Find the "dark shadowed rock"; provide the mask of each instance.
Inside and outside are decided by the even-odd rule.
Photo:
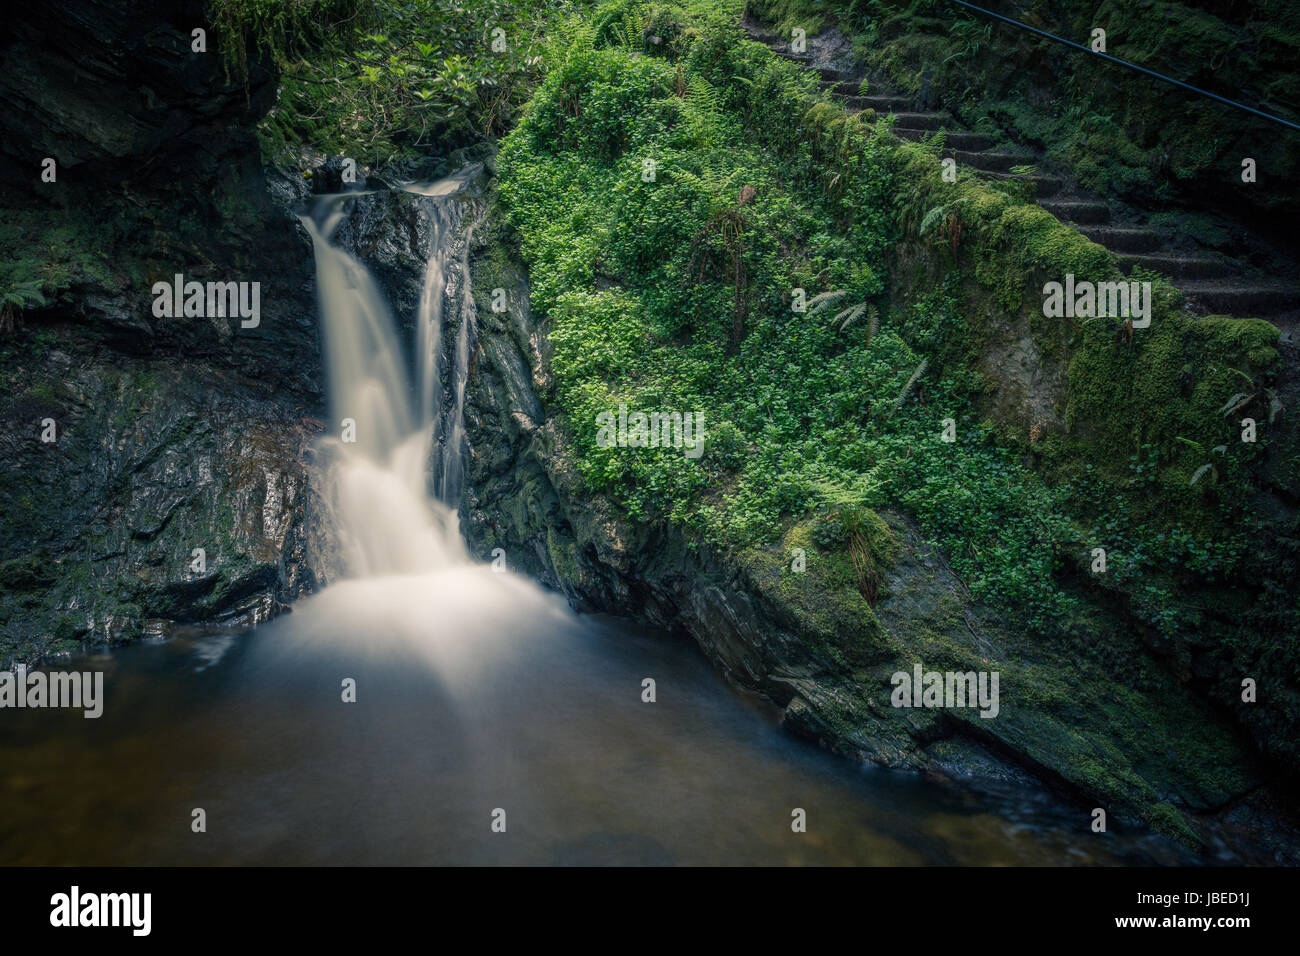
[[[274,97],[275,75],[254,55],[244,84],[229,80],[201,3],[69,1],[56,14],[35,4],[7,11],[0,51],[0,89],[8,106],[0,117],[0,204],[6,211],[0,250],[14,269],[48,277],[50,306],[25,312],[19,329],[0,343],[0,474],[0,602],[3,631],[0,657],[33,660],[89,642],[109,643],[166,630],[173,622],[251,622],[318,584],[310,555],[308,463],[314,432],[302,420],[320,412],[321,388],[310,244],[293,211],[307,190],[300,177],[262,170],[253,126]],[[260,321],[244,329],[238,317],[163,318],[154,314],[153,283],[185,280],[260,283]],[[56,182],[40,182],[40,160],[47,155],[59,162]],[[207,28],[208,53],[191,52],[191,29]],[[38,440],[44,419],[55,421],[56,443]]]

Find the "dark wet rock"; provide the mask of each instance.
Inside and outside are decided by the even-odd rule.
[[[8,478],[0,493],[6,519],[0,527],[0,592],[4,592],[6,651],[28,661],[68,649],[73,642],[114,643],[157,628],[157,622],[257,623],[317,584],[309,556],[308,516],[313,515],[305,457],[314,433],[267,389],[200,367],[121,358],[110,368],[87,355],[51,364],[19,384],[0,401],[0,463]],[[38,441],[43,418],[58,422],[57,442]]]
[[[152,0],[127,6],[95,0],[70,0],[54,18],[36,4],[10,11],[0,49],[0,89],[9,107],[0,119],[0,201],[10,228],[0,236],[0,251],[15,265],[54,278],[53,315],[29,311],[27,321],[79,321],[86,339],[115,351],[141,356],[167,351],[234,369],[311,399],[319,396],[319,358],[311,295],[312,270],[308,242],[292,211],[296,188],[286,182],[270,183],[261,165],[254,126],[273,100],[276,76],[254,55],[243,83],[229,78],[202,3]],[[154,283],[172,282],[176,274],[202,282],[258,282],[261,286],[260,323],[248,329],[228,318],[162,318],[154,315]],[[40,182],[40,160],[47,156],[59,161],[56,182]],[[207,28],[209,52],[191,53],[191,29]]]
[[[9,11],[0,49],[0,87],[8,106],[0,120],[0,205],[6,210],[0,250],[13,268],[52,277],[51,305],[24,313],[17,331],[0,342],[0,474],[0,614],[3,618],[0,658],[34,660],[88,643],[110,643],[165,631],[176,622],[254,622],[318,584],[311,557],[311,496],[306,466],[322,397],[310,243],[294,212],[308,190],[300,175],[262,169],[253,127],[274,96],[275,76],[255,55],[243,84],[227,77],[203,3],[69,1],[54,18],[36,4]],[[155,317],[153,286],[178,274],[187,280],[260,283],[260,322],[245,329],[237,317]],[[208,53],[191,53],[191,29],[207,27]],[[42,156],[58,159],[57,182],[39,181]],[[55,422],[57,442],[39,441],[44,419]],[[192,570],[197,548],[205,550],[206,569]]]
[[[17,5],[6,11],[6,37],[0,44],[0,85],[7,107],[0,117],[0,146],[12,176],[15,166],[35,181],[41,156],[57,158],[61,173],[86,181],[137,181],[174,172],[200,162],[219,163],[245,135],[230,143],[232,129],[264,114],[274,96],[275,75],[255,54],[248,65],[247,83],[233,82],[226,74],[203,0],[147,0],[125,4],[111,0],[71,0],[60,4],[58,15],[38,4]],[[207,53],[192,51],[192,30],[207,30]]]
[[[431,225],[418,196],[401,191],[390,191],[377,194],[362,195],[351,201],[349,211],[334,236],[334,241],[365,264],[385,291],[395,319],[404,333],[409,333],[417,311],[432,234]]]
[[[383,191],[393,189],[392,184],[385,178],[365,171],[360,164],[348,157],[332,156],[322,160],[304,157],[302,165],[305,179],[310,182],[310,193],[317,195],[336,194],[346,192]]]
[[[311,192],[315,194],[332,194],[353,191],[359,191],[367,188],[366,177],[354,159],[340,156],[331,156],[311,170]]]

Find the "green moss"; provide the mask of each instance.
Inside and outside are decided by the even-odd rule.
[[[57,572],[50,554],[45,550],[37,550],[29,554],[14,558],[0,563],[0,587],[21,592],[36,592],[48,587],[56,580]]]
[[[846,548],[820,548],[814,539],[811,522],[803,522],[792,525],[776,547],[751,549],[742,555],[741,561],[751,579],[782,608],[795,616],[807,638],[823,651],[834,650],[852,665],[879,659],[891,650],[891,643],[858,586],[858,573]],[[881,561],[885,560],[894,539],[875,513],[872,524],[879,523]]]
[[[703,16],[690,43],[664,57],[646,56],[637,37],[611,30],[599,48],[575,39],[500,151],[501,203],[531,271],[533,305],[550,330],[555,415],[585,489],[614,501],[634,529],[665,523],[737,564],[795,634],[813,672],[849,676],[870,695],[900,662],[1003,672],[1007,708],[993,732],[1012,748],[1131,816],[1176,832],[1181,806],[1220,805],[1249,782],[1231,737],[1150,654],[1142,638],[1173,643],[1198,635],[1209,654],[1265,649],[1224,622],[1285,612],[1251,601],[1261,569],[1270,593],[1284,594],[1288,566],[1251,565],[1249,503],[1259,486],[1258,463],[1241,443],[1220,453],[1233,425],[1220,410],[1235,391],[1264,391],[1277,357],[1275,328],[1234,318],[1190,321],[1170,283],[1153,275],[1152,325],[1126,337],[1119,321],[1046,319],[1040,289],[1047,279],[1119,279],[1116,258],[1034,204],[1021,185],[942,181],[936,144],[908,144],[826,102],[810,77]],[[595,417],[622,404],[632,409],[705,409],[709,439],[704,457],[599,446]],[[947,587],[901,538],[918,534],[938,545],[960,586]],[[1017,365],[1045,378],[1025,391],[1044,408],[1008,408]],[[853,734],[863,718],[833,705],[821,717],[836,733]],[[1089,553],[1100,543],[1111,553],[1106,577],[1089,574]],[[1206,453],[1216,457],[1215,480],[1191,485]],[[822,308],[792,309],[795,288]],[[642,178],[646,157],[657,160],[656,179]],[[940,437],[949,418],[958,441]]]
[[[1132,345],[1117,337],[1117,323],[1098,320],[1083,325],[1069,368],[1068,420],[1075,430],[1075,456],[1096,462],[1100,468],[1120,469],[1146,444],[1164,451],[1161,479],[1167,492],[1177,492],[1203,460],[1194,460],[1199,451],[1178,439],[1190,440],[1206,448],[1234,440],[1239,429],[1221,413],[1225,400],[1249,387],[1253,377],[1269,371],[1278,359],[1278,329],[1262,320],[1222,317],[1193,320],[1161,309],[1153,319],[1151,327],[1135,333]]]
[[[122,278],[110,264],[111,250],[122,225],[112,213],[105,217],[89,217],[66,215],[52,215],[50,210],[28,210],[8,209],[0,228],[0,289],[27,283],[37,283],[47,299],[67,301],[72,287],[79,284],[94,284],[110,290],[122,289]]]
[[[1203,846],[1203,841],[1191,826],[1186,816],[1175,807],[1167,802],[1161,802],[1150,808],[1145,818],[1153,829],[1193,847]]]
[[[57,395],[53,386],[47,383],[38,383],[27,390],[27,396],[39,402],[53,405],[57,403]]]
[[[973,270],[981,285],[993,292],[998,303],[1010,311],[1020,309],[1036,275],[1063,276],[1068,273],[1095,281],[1119,277],[1118,263],[1110,252],[1066,225],[1039,206],[983,181],[967,178],[951,183],[943,182],[940,159],[927,146],[904,142],[896,145],[897,180],[902,188],[898,200],[903,229],[935,243],[931,224],[952,218],[963,226],[957,245],[964,248],[978,242],[979,254],[973,259]]]
[[[551,565],[560,581],[565,584],[573,584],[577,582],[578,576],[577,564],[572,550],[574,546],[571,542],[561,540],[552,527],[547,526],[547,549]]]
[[[158,377],[152,371],[146,370],[141,370],[135,374],[134,384],[135,390],[146,394],[150,394],[158,391],[160,384]]]

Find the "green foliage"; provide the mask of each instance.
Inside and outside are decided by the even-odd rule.
[[[111,289],[120,287],[122,279],[112,260],[112,248],[121,237],[139,228],[133,216],[107,205],[101,217],[81,217],[43,209],[9,209],[0,225],[0,328],[11,331],[22,310],[43,307],[68,300],[73,287],[79,284],[92,284]]]
[[[776,540],[790,522],[813,516],[817,541],[842,545],[864,597],[874,600],[886,560],[873,509],[903,506],[952,546],[954,566],[981,597],[1015,604],[1044,626],[1066,599],[1052,584],[1062,546],[1073,534],[1052,493],[972,423],[957,447],[939,442],[940,417],[975,418],[967,377],[926,376],[928,361],[867,307],[883,290],[885,255],[895,234],[897,185],[893,150],[876,130],[823,109],[801,72],[752,44],[736,43],[729,25],[696,19],[696,38],[679,59],[639,56],[639,41],[573,50],[547,78],[500,154],[501,194],[532,270],[534,304],[551,322],[556,398],[578,448],[578,467],[593,490],[613,495],[634,516],[687,522],[715,544],[736,549]],[[677,450],[600,448],[596,442],[596,416],[623,403],[630,409],[704,411],[710,452],[694,461]],[[808,289],[811,305],[803,314],[790,310],[793,288]],[[812,133],[788,121],[790,116],[812,116]],[[843,334],[854,320],[868,326],[868,335]],[[656,160],[654,182],[643,177],[645,159]],[[950,298],[934,308],[956,311]]]
[[[544,71],[549,30],[571,5],[563,0],[483,0],[467,5],[452,0],[416,0],[395,5],[369,0],[321,0],[317,3],[294,3],[287,0],[225,0],[224,10],[238,10],[246,32],[273,53],[281,74],[280,99],[259,128],[264,151],[270,159],[291,162],[294,149],[305,147],[330,154],[347,155],[375,166],[425,155],[434,144],[461,143],[504,132]],[[303,17],[328,23],[328,29],[298,28]]]
[[[1045,506],[1059,511],[1064,560],[1052,566],[1067,579],[1089,548],[1101,543],[1112,555],[1111,570],[1099,584],[1127,593],[1131,612],[1165,639],[1196,634],[1198,641],[1224,648],[1243,641],[1260,653],[1258,634],[1283,632],[1289,636],[1269,651],[1296,657],[1298,615],[1294,602],[1244,600],[1264,580],[1263,592],[1273,596],[1296,567],[1289,526],[1272,526],[1259,504],[1274,431],[1253,444],[1240,441],[1240,418],[1276,424],[1284,411],[1271,379],[1279,358],[1277,329],[1265,321],[1227,317],[1190,318],[1166,278],[1139,270],[1128,278],[1153,282],[1152,326],[1128,335],[1118,319],[1044,320],[1039,309],[1042,282],[1069,274],[1096,281],[1122,278],[1111,254],[1038,208],[999,188],[968,180],[943,183],[937,158],[922,145],[899,142],[896,157],[900,217],[905,233],[943,250],[932,258],[949,270],[941,289],[927,281],[912,291],[913,304],[899,331],[912,347],[938,360],[941,373],[956,384],[965,372],[977,408],[982,377],[994,389],[1007,359],[1000,343],[1009,338],[1031,340],[1040,367],[1062,369],[1063,386],[1055,409],[1064,419],[1060,432],[1030,436],[1042,423],[1020,420],[1002,434],[1032,448],[1033,462],[1053,490]],[[961,220],[957,247],[933,235],[935,224],[954,211]],[[1208,611],[1201,596],[1209,587],[1234,596]]]
[[[210,20],[217,32],[217,43],[231,77],[241,81],[247,78],[250,55],[266,54],[281,63],[289,61],[291,57],[309,52],[310,48],[330,36],[331,32],[370,17],[376,7],[363,0],[208,0]]]
[[[42,282],[38,280],[26,280],[0,290],[0,332],[10,332],[14,330],[17,318],[23,309],[29,307],[43,307],[49,303],[42,291]]]
[[[645,21],[612,4],[598,40],[591,29],[575,33],[500,154],[501,196],[532,270],[534,304],[551,322],[556,399],[578,448],[578,467],[591,489],[613,496],[637,519],[665,518],[688,525],[715,546],[737,550],[773,544],[798,523],[820,548],[838,549],[864,597],[874,594],[882,564],[848,529],[847,517],[886,508],[905,510],[940,544],[972,594],[1041,633],[1070,628],[1083,609],[1073,580],[1094,542],[1105,541],[1119,570],[1106,584],[1132,590],[1137,613],[1164,634],[1189,626],[1198,613],[1177,595],[1246,572],[1244,529],[1256,453],[1237,442],[1216,458],[1216,479],[1190,482],[1206,455],[1177,437],[1211,448],[1226,443],[1224,405],[1231,397],[1267,409],[1270,393],[1256,382],[1276,361],[1276,330],[1266,323],[1235,319],[1187,321],[1168,283],[1156,278],[1156,320],[1133,345],[1122,342],[1113,321],[1044,323],[1037,307],[1036,276],[1118,277],[1112,255],[1005,186],[943,181],[932,148],[897,141],[826,102],[805,72],[738,38],[726,19],[682,12],[689,42],[674,50],[646,50],[643,33],[611,25]],[[989,295],[1005,315],[1026,314],[1038,349],[1066,368],[1068,436],[1050,436],[1027,461],[1021,436],[982,421],[986,378],[978,366],[992,328],[974,320]],[[630,409],[704,411],[709,453],[695,461],[676,450],[598,448],[595,417],[621,404]],[[949,269],[900,310],[875,307],[900,240],[937,248]],[[957,422],[957,442],[939,440],[945,417]],[[794,289],[807,290],[807,312],[791,311]]]

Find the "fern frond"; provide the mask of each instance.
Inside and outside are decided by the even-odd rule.
[[[703,145],[715,143],[719,139],[721,130],[725,123],[719,90],[705,79],[695,74],[689,74],[686,85],[686,94],[683,104],[683,113],[686,119],[694,128]]]
[[[845,309],[838,313],[832,320],[832,322],[839,322],[843,320],[839,327],[841,332],[865,313],[867,309],[867,304],[862,303]]]
[[[901,408],[907,396],[915,384],[924,373],[928,366],[928,359],[923,359],[914,371],[901,390],[893,406],[893,410],[896,411]]]
[[[1217,414],[1231,414],[1244,407],[1252,400],[1254,396],[1243,392],[1239,392],[1230,397]]]
[[[809,317],[816,315],[825,309],[834,302],[848,295],[848,290],[834,290],[817,295],[808,302],[809,309],[807,313]]]
[[[939,205],[929,210],[922,219],[918,232],[923,236],[939,221],[947,214],[947,205]]]

